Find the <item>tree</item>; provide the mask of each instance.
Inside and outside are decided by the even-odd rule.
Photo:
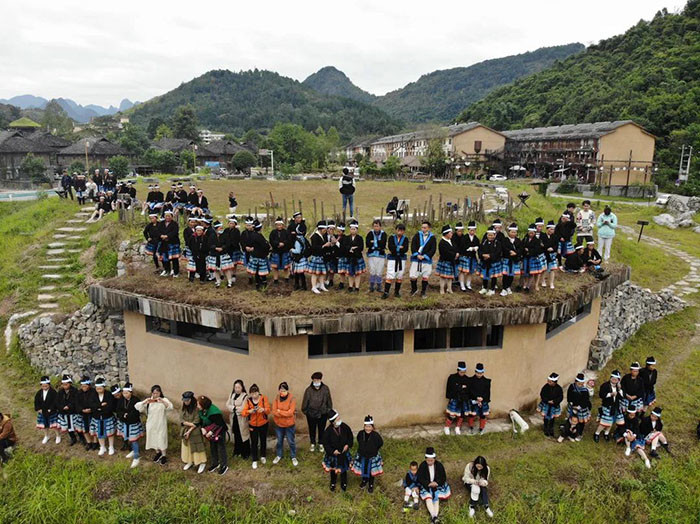
[[[74,173],[84,173],[85,171],[85,166],[83,162],[79,161],[74,161],[69,167],[69,171],[71,174]]]
[[[262,136],[256,130],[252,129],[244,134],[242,138],[242,142],[251,144],[257,147],[262,143]]]
[[[173,171],[177,165],[177,157],[172,151],[162,150],[158,150],[153,147],[146,151],[143,157],[144,162],[152,167],[157,171],[163,173],[168,173]]]
[[[314,149],[316,137],[299,125],[286,123],[278,123],[270,132],[268,136],[268,140],[270,147],[274,150],[275,160],[280,162],[281,167],[299,164],[304,170],[311,169],[314,159]]]
[[[161,125],[166,124],[165,120],[161,116],[156,116],[152,118],[148,121],[147,131],[149,138],[153,139],[156,135],[158,129]]]
[[[176,110],[173,119],[173,136],[176,138],[185,138],[197,141],[199,140],[198,123],[193,105],[187,105],[179,106]]]
[[[149,140],[146,131],[141,127],[135,124],[127,123],[124,126],[120,139],[120,144],[123,147],[133,155],[139,157],[149,148]]]
[[[180,160],[183,167],[187,172],[195,172],[195,167],[196,157],[194,151],[187,149],[183,149],[180,153]]]
[[[251,152],[247,151],[239,151],[233,156],[232,163],[233,166],[236,170],[244,172],[248,172],[249,169],[257,164],[257,159]]]
[[[121,155],[110,158],[109,163],[109,168],[117,178],[121,178],[126,176],[129,171],[129,159]]]
[[[44,128],[57,135],[66,137],[71,135],[73,128],[73,121],[67,114],[56,100],[51,100],[45,107],[43,117],[41,123]]]
[[[423,168],[425,168],[432,176],[441,176],[445,173],[447,165],[447,156],[442,146],[443,140],[439,139],[432,139],[429,143],[426,155],[420,157],[420,162]]]
[[[173,138],[173,132],[171,128],[167,125],[163,123],[156,129],[155,134],[153,138],[157,141],[163,138]]]
[[[398,174],[401,170],[401,166],[400,161],[398,157],[392,155],[387,158],[385,162],[380,171],[384,175],[394,176]]]
[[[31,153],[28,153],[23,160],[21,167],[21,171],[23,175],[29,178],[34,182],[45,182],[49,180],[46,174],[46,167],[43,159],[36,157]]]

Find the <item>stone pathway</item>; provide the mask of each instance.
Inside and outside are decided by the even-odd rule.
[[[690,267],[690,271],[680,279],[672,284],[661,290],[660,292],[669,291],[679,298],[700,291],[700,259],[681,250],[676,246],[668,243],[655,237],[648,236],[644,236],[643,241],[653,246],[661,248],[688,263]],[[631,227],[627,226],[619,225],[620,231],[627,235],[627,239],[635,241],[638,237],[638,231]]]

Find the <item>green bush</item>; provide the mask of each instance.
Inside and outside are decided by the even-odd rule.
[[[110,158],[109,163],[109,168],[117,178],[123,178],[128,174],[129,170],[129,159],[124,156],[118,155]]]

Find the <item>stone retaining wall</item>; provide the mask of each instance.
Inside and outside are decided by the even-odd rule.
[[[657,320],[665,316],[683,309],[686,303],[668,291],[655,293],[628,282],[619,286],[603,297],[597,336],[591,343],[588,368],[592,370],[600,370],[607,364],[613,353],[645,323]],[[647,357],[644,355],[639,358]]]
[[[123,316],[122,312],[110,311],[89,303],[80,310],[68,316],[58,315],[49,315],[38,317],[20,327],[18,332],[21,348],[33,366],[50,375],[71,374],[75,382],[83,374],[104,376],[109,383],[124,382],[127,378],[128,369]]]

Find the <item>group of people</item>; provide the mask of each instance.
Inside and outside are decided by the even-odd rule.
[[[109,192],[116,193],[118,184],[118,180],[115,174],[106,168],[102,171],[96,168],[92,177],[88,177],[86,173],[82,173],[74,172],[70,175],[67,170],[63,171],[59,184],[60,188],[58,192],[61,197],[66,198],[74,199],[73,191],[75,190],[75,197],[79,205],[84,205],[88,200],[93,201],[97,200],[100,194],[105,195]]]
[[[657,406],[655,388],[658,375],[655,357],[649,356],[643,368],[636,361],[631,364],[629,372],[623,376],[618,369],[612,371],[609,379],[601,385],[598,395],[601,401],[597,417],[598,424],[593,436],[594,442],[599,442],[601,433],[605,441],[610,441],[612,426],[616,425],[612,437],[619,445],[624,445],[626,457],[636,452],[644,462],[646,467],[650,468],[651,464],[645,450],[650,445],[650,457],[659,458],[657,450],[659,445],[670,453],[669,442],[663,433],[662,408]],[[591,398],[591,390],[587,387],[584,374],[579,372],[574,382],[568,387],[566,395],[567,407],[567,418],[560,426],[559,443],[565,440],[576,441],[582,440],[585,425],[591,418],[592,407]],[[558,374],[552,372],[540,392],[540,400],[537,410],[543,417],[544,424],[543,429],[546,436],[555,437],[554,427],[555,421],[561,414],[561,404],[564,399],[562,387],[558,384]]]
[[[609,241],[604,256],[597,250],[592,236],[594,215],[587,200],[577,213],[574,204],[569,204],[557,223],[538,218],[528,226],[526,234],[520,238],[518,225],[512,222],[506,229],[500,219],[495,219],[481,239],[476,234],[477,223],[444,225],[439,240],[428,221],[423,222],[419,231],[409,240],[404,224],[396,223],[393,234],[385,233],[379,220],[373,221],[371,230],[364,236],[359,233],[359,223],[352,218],[347,224],[321,219],[307,238],[308,229],[301,212],[295,212],[288,224],[279,216],[267,238],[262,233],[263,224],[249,216],[244,219],[244,229],[240,231],[236,215],[228,215],[226,225],[210,216],[206,197],[192,185],[190,190],[191,199],[168,204],[171,194],[177,194],[179,183],[164,201],[150,192],[144,204],[144,211],[149,210],[149,221],[144,230],[147,254],[152,255],[156,271],[162,276],[179,276],[181,256],[186,258],[189,280],[212,281],[219,287],[225,282],[229,289],[235,283],[237,266],[244,266],[251,284],[255,281],[256,289],[266,289],[268,276],[272,274],[274,285],[294,279],[294,290],[306,290],[309,274],[311,291],[316,294],[327,292],[336,284],[335,275],[339,276],[338,289],[359,292],[362,274],[369,273],[369,293],[378,292],[386,300],[394,286],[394,297],[398,298],[407,267],[413,296],[426,296],[433,265],[440,281],[440,294],[452,293],[455,286],[465,292],[472,291],[472,276],[482,279],[481,295],[494,295],[501,277],[501,296],[512,295],[515,278],[520,277],[518,290],[535,293],[540,286],[554,288],[556,271],[576,272],[592,271],[604,278],[601,266],[609,255]],[[606,228],[613,234],[618,221],[607,207],[599,219],[599,237]],[[178,209],[184,209],[189,216],[181,241],[177,219]],[[578,233],[575,248],[572,242],[574,233]]]

